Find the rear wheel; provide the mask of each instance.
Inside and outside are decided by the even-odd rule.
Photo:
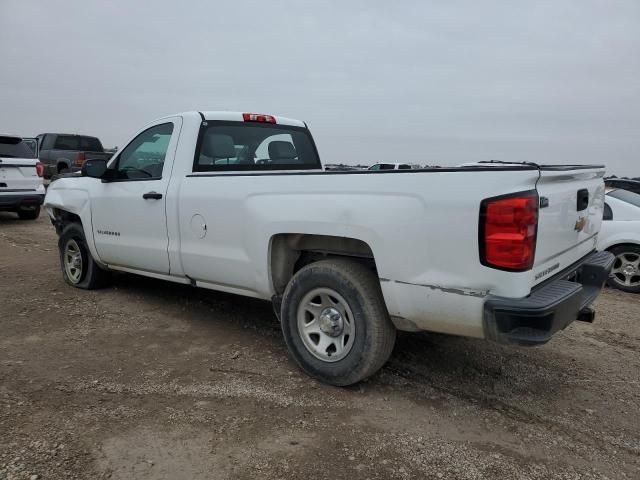
[[[18,216],[22,220],[34,220],[38,218],[40,214],[40,206],[33,206],[31,207],[20,207],[17,211]]]
[[[640,292],[640,246],[634,245],[622,245],[609,249],[615,255],[615,259],[612,271],[608,280],[608,284],[612,287],[619,289],[623,291],[635,293]]]
[[[354,260],[332,259],[309,264],[296,273],[287,286],[282,303],[281,319],[283,333],[291,355],[307,374],[328,384],[343,386],[354,384],[372,375],[380,369],[388,359],[394,346],[396,333],[385,306],[377,277],[372,270]]]
[[[94,289],[104,287],[109,283],[110,277],[110,273],[102,269],[93,259],[87,245],[82,227],[78,224],[74,223],[65,227],[58,241],[61,266],[63,277],[68,284],[77,288],[88,289]]]

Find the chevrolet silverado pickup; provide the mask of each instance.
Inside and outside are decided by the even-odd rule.
[[[611,253],[594,251],[603,215],[604,191],[603,166],[516,164],[465,167],[332,172],[323,170],[311,133],[303,121],[261,114],[221,112],[190,112],[163,118],[145,126],[110,160],[86,160],[81,176],[60,178],[49,186],[44,205],[59,235],[59,254],[64,281],[77,288],[91,289],[106,285],[111,271],[130,273],[272,301],[292,358],[310,375],[332,385],[350,385],[370,376],[383,366],[392,352],[397,330],[438,332],[521,345],[543,344],[575,320],[594,321],[591,305],[607,279],[614,259]]]

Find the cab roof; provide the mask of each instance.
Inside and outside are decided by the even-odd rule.
[[[243,114],[248,113],[255,115],[273,116],[276,120],[276,124],[293,126],[306,128],[305,122],[298,120],[276,115],[251,112],[241,112],[219,111],[201,111],[202,114],[206,120],[212,120],[235,121],[242,122],[244,121]]]

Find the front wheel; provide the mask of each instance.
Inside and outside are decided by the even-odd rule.
[[[615,259],[612,271],[608,280],[608,284],[612,287],[627,292],[636,293],[640,292],[640,246],[634,245],[620,245],[609,250],[615,255]]]
[[[372,270],[354,260],[332,259],[313,263],[304,267],[294,275],[287,287],[283,298],[281,316],[283,334],[291,355],[304,371],[311,376],[331,385],[342,386],[354,384],[374,374],[386,363],[393,349],[396,333],[385,306],[378,279]]]
[[[62,272],[65,282],[74,287],[84,289],[93,289],[100,288],[107,285],[110,279],[110,273],[102,269],[93,259],[87,245],[82,226],[74,223],[65,227],[58,241],[60,259]]]

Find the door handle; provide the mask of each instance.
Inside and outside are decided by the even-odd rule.
[[[152,191],[153,192],[148,192],[143,194],[143,199],[162,199],[162,195],[163,194]]]

